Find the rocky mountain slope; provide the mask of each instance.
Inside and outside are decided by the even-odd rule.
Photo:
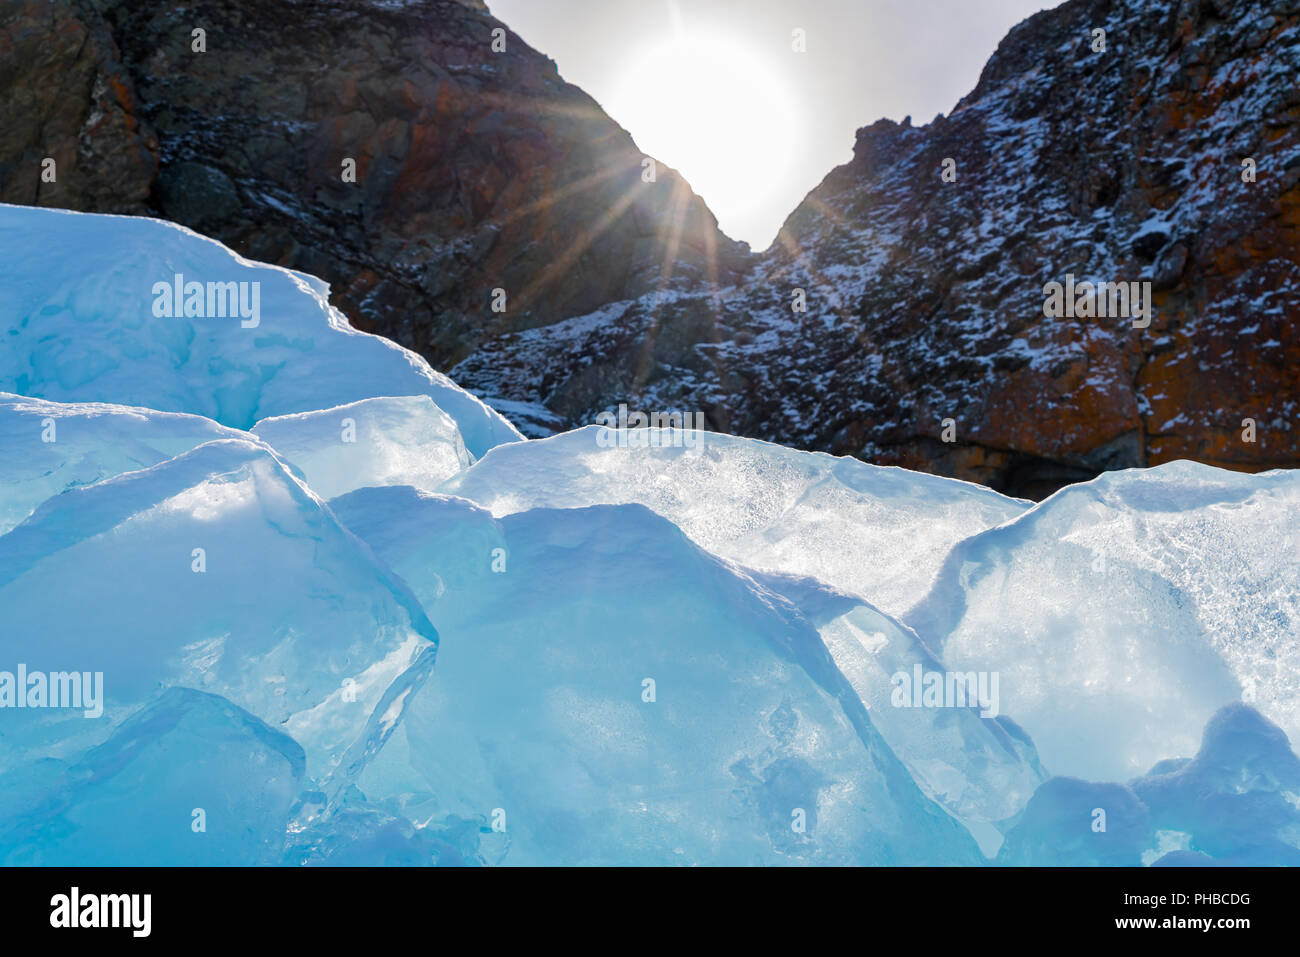
[[[777,243],[741,285],[710,295],[623,304],[607,310],[605,322],[573,322],[545,339],[528,333],[489,345],[452,374],[514,397],[541,400],[576,418],[629,391],[640,408],[704,408],[720,427],[781,442],[954,475],[1034,498],[1099,471],[1186,458],[1246,470],[1296,465],[1300,382],[1300,188],[1300,18],[1293,0],[1266,9],[1245,1],[1120,3],[1073,0],[1021,23],[998,47],[975,90],[948,115],[922,127],[883,120],[859,132],[853,161],[832,172],[789,219]],[[1083,282],[1151,282],[1154,307],[1149,328],[1121,318],[1047,318],[1043,286],[1072,276]],[[591,356],[602,380],[566,365],[573,353]],[[1094,30],[1106,30],[1106,50],[1094,53]],[[806,294],[807,312],[792,308],[799,288]],[[1243,180],[1245,158],[1254,162],[1254,182]],[[546,385],[528,389],[524,368]]]
[[[815,399],[792,414],[767,399],[789,363],[769,363],[741,421],[777,416],[788,439],[1029,490],[1100,470],[1187,458],[1249,469],[1296,464],[1300,295],[1300,10],[1295,2],[1263,6],[1242,1],[1121,3],[1077,0],[1021,24],[1000,46],[975,89],[949,116],[921,129],[882,122],[860,132],[853,162],[832,174],[787,223],[782,245],[763,270],[767,283],[807,285],[825,306],[796,332],[825,374]],[[1148,329],[1118,318],[1045,318],[1043,285],[1071,275],[1096,282],[1151,281],[1155,305]],[[945,417],[955,419],[957,442],[937,443]],[[1255,419],[1257,443],[1242,442],[1244,418]],[[956,182],[941,179],[944,158],[955,160]],[[1107,49],[1093,52],[1093,30],[1106,31]],[[1254,160],[1255,182],[1242,181],[1244,159]]]
[[[249,255],[324,275],[353,322],[413,348],[536,433],[585,422],[621,401],[644,410],[703,410],[713,428],[976,480],[1014,494],[1036,496],[1103,470],[1187,458],[1248,471],[1300,463],[1295,427],[1300,397],[1300,89],[1300,3],[1245,0],[1074,0],[1026,20],[1004,39],[970,96],[926,127],[882,121],[859,131],[853,161],[831,173],[791,216],[773,249],[759,257],[724,238],[704,204],[668,169],[647,184],[636,144],[545,59],[507,31],[505,53],[491,49],[499,23],[476,3],[219,0],[188,9],[147,8],[113,0],[0,1],[0,201],[163,215],[216,237]],[[1138,329],[1128,318],[1045,317],[1044,284],[1086,281],[1152,283],[1152,322]],[[40,183],[40,160],[58,159],[58,183]],[[207,53],[193,53],[191,30],[206,29]],[[341,179],[344,159],[357,160],[357,183]]]

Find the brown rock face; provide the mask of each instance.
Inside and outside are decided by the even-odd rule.
[[[84,17],[70,5],[33,0],[0,3],[0,196],[1,202],[125,213],[145,213],[158,165],[158,144],[141,123],[130,80],[122,67],[115,42],[101,20]]]
[[[644,182],[642,154],[612,120],[475,2],[314,2],[213,0],[187,9],[104,0],[0,1],[1,200],[101,211],[153,212],[217,237],[247,255],[323,275],[352,321],[420,352],[536,432],[585,422],[621,401],[641,410],[703,410],[714,428],[976,480],[1015,494],[1037,496],[1102,470],[1187,458],[1248,470],[1300,464],[1300,341],[1300,2],[1075,0],[1031,18],[1008,34],[967,99],[925,127],[881,121],[859,132],[853,161],[832,172],[789,219],[774,250],[758,258],[721,236],[709,211],[669,169]],[[1050,284],[1150,283],[1152,317],[1044,315]],[[57,183],[39,181],[43,157],[57,159]],[[206,30],[207,53],[194,52],[192,30]]]

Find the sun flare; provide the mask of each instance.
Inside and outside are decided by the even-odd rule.
[[[720,32],[679,34],[674,40],[651,47],[629,64],[625,78],[609,105],[610,114],[634,132],[639,148],[679,171],[716,214],[724,231],[731,235],[753,235],[761,199],[779,183],[791,160],[798,116],[778,70],[778,63]]]

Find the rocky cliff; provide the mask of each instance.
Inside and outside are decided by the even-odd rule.
[[[1040,493],[1098,470],[1190,459],[1249,470],[1297,463],[1300,383],[1300,94],[1300,18],[1296,2],[1262,5],[1243,0],[1139,3],[1077,0],[1024,22],[1003,41],[974,91],[950,113],[922,129],[882,122],[859,132],[854,161],[831,174],[788,221],[781,246],[763,268],[769,284],[806,284],[824,304],[797,332],[824,371],[813,416],[786,421],[785,435],[805,443]],[[1150,282],[1154,308],[1147,328],[1122,318],[1049,318],[1044,315],[1044,285],[1073,277],[1094,282]],[[764,372],[742,421],[770,416],[772,372]],[[943,443],[941,421],[955,421],[956,442]],[[1242,439],[1246,418],[1255,421],[1254,443]]]
[[[512,369],[544,370],[549,389],[515,391],[577,418],[625,392],[642,408],[702,407],[723,429],[973,480],[1034,498],[1100,471],[1185,458],[1248,471],[1299,464],[1300,385],[1300,93],[1300,20],[1294,0],[1266,8],[1245,0],[1129,3],[1073,0],[1021,23],[999,46],[972,94],[926,127],[882,121],[859,131],[853,161],[831,173],[788,220],[778,241],[740,285],[710,295],[620,304],[604,322],[542,341],[529,336],[493,342],[456,371],[461,378],[509,394]],[[1055,318],[1044,315],[1045,285],[1070,278],[1095,283],[1150,283],[1152,313],[1145,329],[1126,318]],[[585,371],[565,371],[566,355],[592,355],[603,380],[593,388]],[[808,308],[794,308],[801,289]]]
[[[180,10],[104,0],[0,1],[0,200],[167,216],[220,239],[248,255],[325,275],[356,325],[400,340],[537,432],[583,422],[620,401],[645,410],[702,410],[715,428],[979,481],[1032,497],[1103,470],[1187,458],[1247,470],[1299,465],[1300,341],[1300,4],[1295,0],[1070,1],[1014,28],[990,60],[974,92],[927,126],[882,121],[859,131],[853,161],[833,171],[791,216],[772,250],[758,257],[722,236],[704,205],[670,169],[645,182],[645,159],[627,134],[477,3],[216,0]],[[1119,317],[1044,315],[1046,284],[1150,283],[1150,324]],[[42,158],[58,160],[57,183],[41,183]],[[206,52],[194,52],[193,30],[205,30]],[[341,175],[347,159],[356,160],[356,183]]]

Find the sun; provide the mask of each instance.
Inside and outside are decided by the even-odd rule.
[[[779,225],[765,202],[787,172],[798,138],[798,113],[780,73],[779,52],[766,58],[722,31],[679,33],[673,40],[655,45],[633,59],[606,110],[632,134],[641,150],[678,170],[715,213],[724,232],[762,249],[774,236]]]

